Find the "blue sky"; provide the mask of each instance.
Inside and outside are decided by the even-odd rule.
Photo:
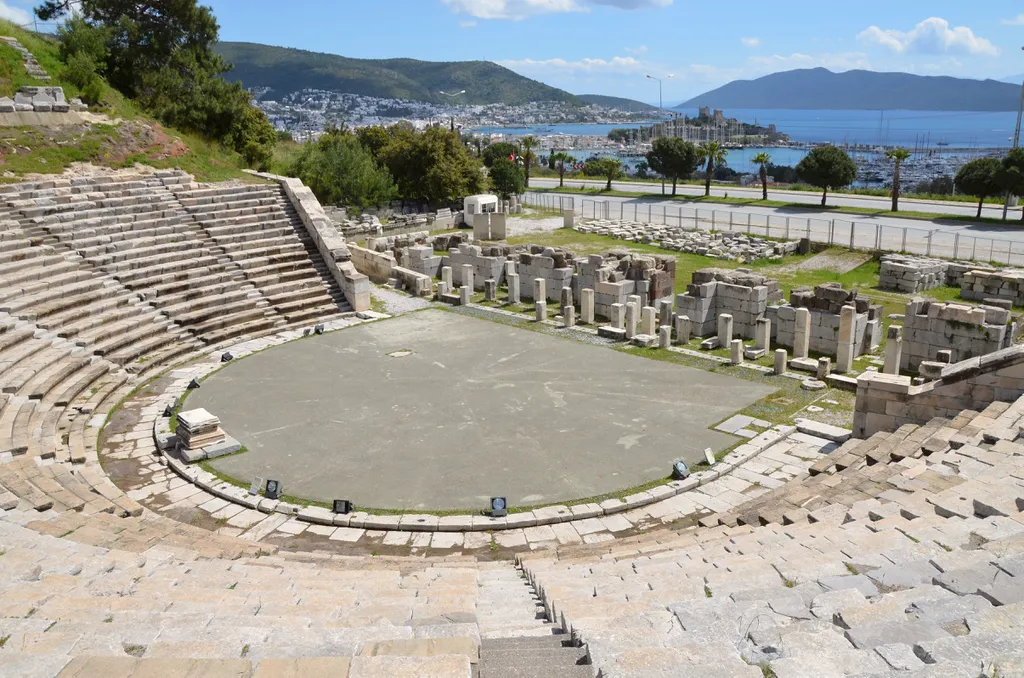
[[[821,66],[835,70],[864,69],[1000,79],[1024,72],[1024,5],[1018,0],[978,0],[971,2],[904,0],[810,0],[699,2],[692,0],[290,0],[205,0],[218,15],[222,39],[265,43],[364,58],[403,57],[443,61],[482,59],[495,61],[525,75],[578,94],[601,93],[657,101],[657,85],[644,75],[675,76],[665,83],[665,103],[680,101],[735,79],[747,79],[786,69]],[[0,16],[26,17],[33,0],[0,0]]]

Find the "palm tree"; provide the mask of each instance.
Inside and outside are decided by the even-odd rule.
[[[899,207],[898,205],[900,193],[900,176],[902,163],[911,156],[910,152],[903,148],[899,147],[886,151],[885,156],[894,161],[894,173],[892,191],[892,207],[891,211],[898,212]]]
[[[711,183],[714,170],[718,167],[727,165],[726,158],[728,151],[718,141],[710,141],[698,147],[700,161],[700,165],[705,166],[706,177],[705,192],[706,197],[710,196]]]
[[[569,168],[574,158],[566,152],[561,151],[552,154],[550,157],[551,162],[554,163],[554,169],[558,172],[560,181],[559,187],[564,187],[564,175]]]
[[[767,167],[771,162],[771,155],[765,152],[760,152],[753,158],[753,162],[760,166],[759,173],[763,191],[763,200],[768,200],[768,191],[767,184],[768,182]]]
[[[533,151],[537,144],[537,139],[531,135],[527,135],[521,141],[523,153],[525,181],[525,187],[529,187],[531,164],[535,158]]]

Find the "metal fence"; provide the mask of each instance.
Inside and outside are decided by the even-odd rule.
[[[690,230],[739,232],[777,239],[808,238],[812,241],[856,249],[901,252],[945,258],[980,261],[1011,265],[1024,265],[1024,243],[1006,239],[971,236],[945,230],[897,226],[839,219],[797,217],[637,202],[597,200],[583,198],[578,212],[583,218],[631,221],[664,225]],[[549,194],[526,193],[524,203],[555,209],[574,209],[576,203],[572,197]]]

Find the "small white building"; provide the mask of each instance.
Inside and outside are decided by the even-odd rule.
[[[473,215],[485,213],[494,213],[498,211],[499,200],[497,196],[488,194],[469,196],[464,199],[464,219],[467,224],[473,224]]]

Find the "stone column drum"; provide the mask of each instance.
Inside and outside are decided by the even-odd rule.
[[[594,324],[594,296],[595,294],[593,289],[583,289],[580,294],[581,316],[580,321],[585,324]]]
[[[793,354],[794,359],[808,358],[810,335],[810,311],[805,308],[797,308],[795,314],[795,328]]]
[[[903,329],[901,326],[897,326],[893,325],[888,328],[887,333],[883,373],[895,375],[899,375],[902,353]]]

